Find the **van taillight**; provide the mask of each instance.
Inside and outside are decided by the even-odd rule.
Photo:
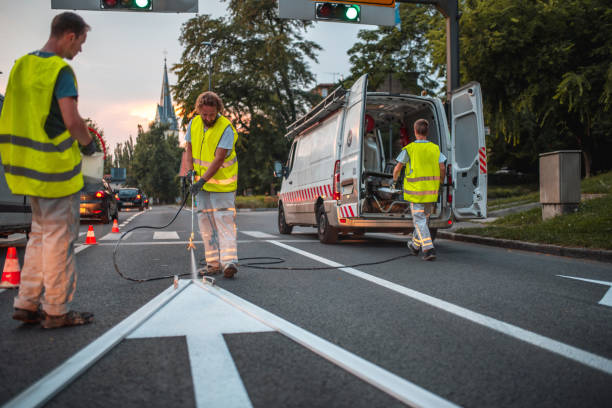
[[[136,199],[141,199],[141,195],[139,194],[137,194]]]
[[[97,193],[96,191],[95,197],[98,198],[103,198],[104,196],[104,192],[102,191],[98,191]]]
[[[452,191],[451,186],[452,188],[452,165],[448,163],[447,168],[447,202],[452,205],[453,198]]]
[[[336,200],[340,200],[341,197],[340,192],[340,159],[335,162],[333,178],[332,182],[333,186],[333,199]]]

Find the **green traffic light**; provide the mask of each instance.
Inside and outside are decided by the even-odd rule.
[[[359,16],[359,6],[353,5],[350,6],[345,9],[345,17],[349,20],[356,20]]]
[[[135,6],[139,8],[149,8],[151,3],[151,0],[135,0],[134,3]]]

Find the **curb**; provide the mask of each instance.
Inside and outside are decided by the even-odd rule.
[[[544,253],[554,255],[575,258],[587,258],[598,261],[612,263],[612,250],[593,249],[570,247],[565,247],[549,244],[541,244],[522,241],[511,240],[462,234],[438,230],[437,234],[437,238],[474,243],[492,246],[496,246],[505,248]]]

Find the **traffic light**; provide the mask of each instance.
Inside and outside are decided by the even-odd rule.
[[[51,0],[51,9],[103,11],[145,12],[162,13],[198,13],[198,0]]]
[[[111,9],[136,10],[148,11],[152,9],[152,0],[100,0],[100,9],[106,10]]]
[[[315,8],[315,20],[338,21],[352,23],[359,23],[361,20],[361,6],[354,4],[350,4],[326,2],[317,2]]]

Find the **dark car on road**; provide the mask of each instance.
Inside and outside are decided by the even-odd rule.
[[[120,188],[115,195],[119,209],[120,210],[124,210],[133,208],[137,208],[141,211],[143,211],[145,206],[144,199],[144,193],[140,189],[136,188]]]
[[[99,183],[86,183],[80,194],[80,216],[81,220],[88,220],[95,219],[107,224],[118,217],[118,208],[113,191],[110,186],[105,180],[101,179]]]

